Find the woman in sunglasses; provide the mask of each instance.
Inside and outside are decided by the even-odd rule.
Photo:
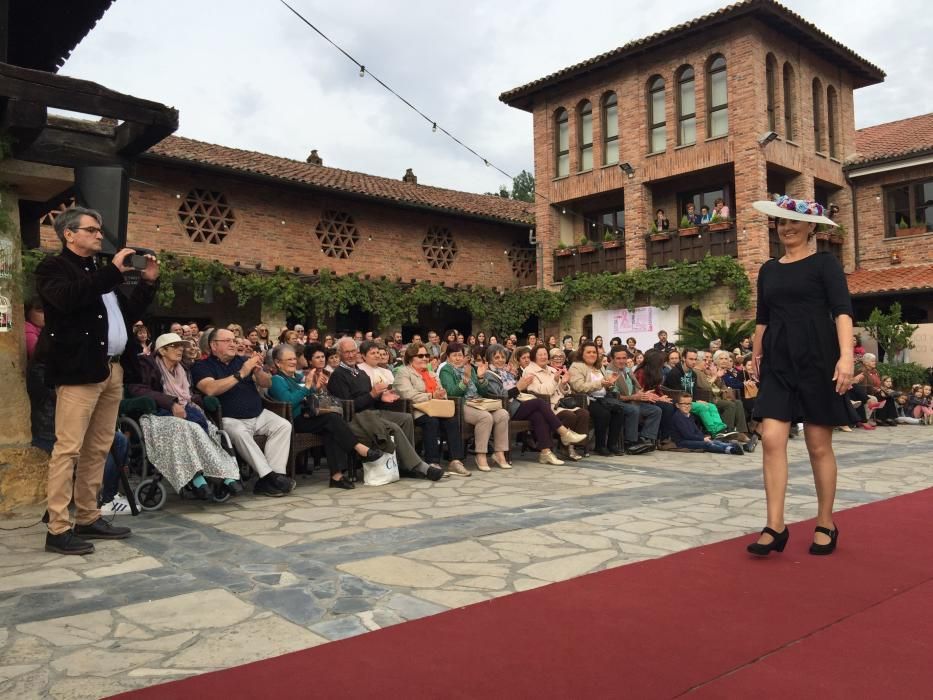
[[[418,403],[433,399],[446,399],[448,395],[430,368],[430,352],[421,342],[413,342],[408,344],[403,356],[404,366],[398,370],[393,387],[400,398],[409,400],[413,403]],[[422,456],[429,465],[440,467],[441,459],[440,437],[442,430],[446,440],[450,457],[446,472],[460,476],[468,476],[472,474],[463,466],[464,448],[459,424],[455,416],[450,418],[438,418],[427,415],[417,410],[413,410],[415,425],[422,429]]]

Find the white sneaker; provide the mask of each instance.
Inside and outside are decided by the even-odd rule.
[[[117,515],[128,515],[132,514],[129,503],[125,497],[119,494],[118,494],[108,503],[101,505],[100,512],[102,516]]]

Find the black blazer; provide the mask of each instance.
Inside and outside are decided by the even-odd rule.
[[[59,255],[46,257],[38,266],[35,273],[37,291],[44,304],[45,322],[39,349],[47,366],[47,382],[52,385],[74,385],[102,382],[110,375],[107,352],[108,318],[102,295],[112,291],[116,294],[127,330],[128,344],[132,336],[130,325],[140,318],[155,296],[157,285],[140,281],[129,294],[119,287],[124,281],[124,275],[112,264],[96,267],[92,258],[82,258],[66,248]]]

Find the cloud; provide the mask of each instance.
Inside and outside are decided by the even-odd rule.
[[[494,191],[507,179],[449,140],[368,77],[360,80],[357,67],[274,0],[229,0],[225,3],[125,0],[114,4],[65,65],[62,73],[86,78],[118,90],[178,107],[182,116],[179,135],[303,160],[316,147],[328,165],[396,178],[411,166],[422,183],[473,191]],[[499,93],[636,39],[721,8],[725,3],[676,0],[652,4],[648,13],[643,3],[595,0],[585,4],[515,0],[507,4],[491,0],[382,2],[290,0],[300,11],[373,72],[429,116],[506,171],[533,170],[532,116],[499,103]],[[856,91],[856,120],[859,127],[933,111],[933,93],[927,89],[928,37],[933,36],[933,21],[920,0],[901,0],[895,5],[866,0],[851,0],[842,14],[836,0],[794,0],[786,5],[889,74],[884,84]]]

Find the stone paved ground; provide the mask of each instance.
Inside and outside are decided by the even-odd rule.
[[[321,474],[302,480],[293,495],[279,499],[246,497],[223,504],[199,504],[171,497],[163,511],[125,519],[135,533],[126,541],[98,542],[96,554],[83,558],[44,553],[42,527],[0,532],[0,697],[92,698],[306,648],[457,607],[755,531],[765,522],[759,452],[743,457],[662,452],[643,456],[587,460],[574,466],[548,467],[518,459],[515,468],[436,482],[405,480],[388,487],[329,490]],[[933,428],[906,426],[836,435],[841,467],[838,500],[839,509],[933,486]],[[792,441],[788,521],[793,522],[815,515],[815,498],[802,438]]]

